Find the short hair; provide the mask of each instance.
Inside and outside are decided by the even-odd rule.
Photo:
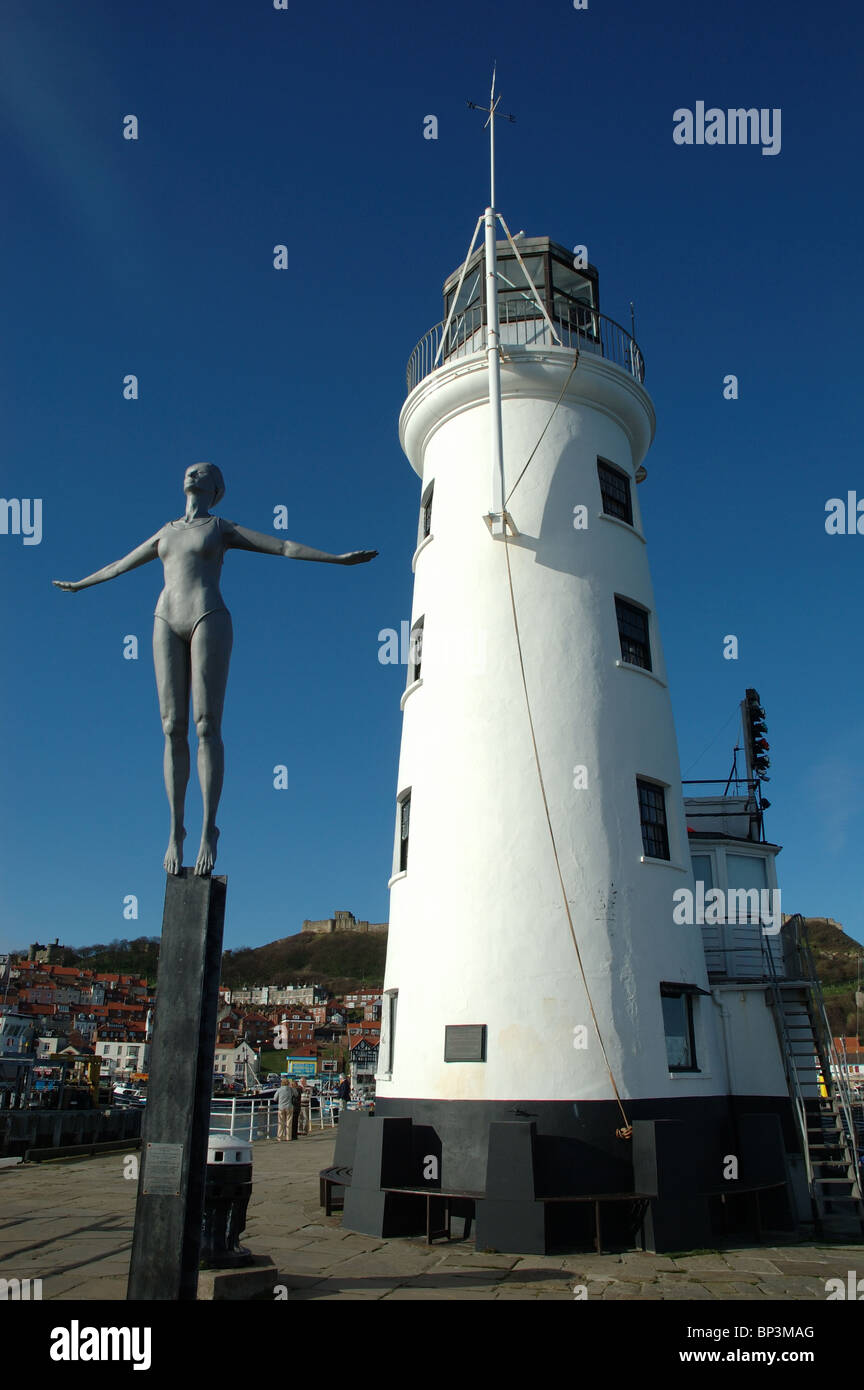
[[[218,466],[212,463],[206,462],[200,462],[194,466],[201,468],[207,468],[212,476],[216,489],[212,505],[215,506],[221,501],[225,494],[225,484],[223,476]]]

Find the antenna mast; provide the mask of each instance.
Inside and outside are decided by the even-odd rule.
[[[495,208],[495,165],[494,124],[497,107],[501,98],[495,96],[495,80],[496,68],[493,64],[489,108],[481,107],[469,101],[469,108],[488,111],[487,125],[490,133],[490,199],[484,215],[485,235],[485,294],[487,325],[486,347],[489,385],[491,452],[493,477],[492,488],[492,508],[487,519],[492,536],[506,536],[508,521],[505,505],[502,414],[501,409],[500,338],[496,236],[497,212]],[[515,116],[508,115],[501,118],[514,122]]]

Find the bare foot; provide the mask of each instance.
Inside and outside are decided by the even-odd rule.
[[[195,866],[194,873],[199,876],[210,876],[215,862],[217,841],[220,833],[218,829],[214,826],[208,833],[206,829],[202,833],[202,837],[197,860]]]
[[[182,872],[183,843],[186,833],[182,826],[178,832],[172,833],[164,859],[163,866],[167,873],[178,875]]]

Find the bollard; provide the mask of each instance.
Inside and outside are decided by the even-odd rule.
[[[247,1209],[252,1187],[252,1145],[224,1133],[210,1133],[208,1143],[202,1233],[201,1268],[229,1268],[250,1263],[253,1257],[239,1242],[239,1237],[245,1227]]]

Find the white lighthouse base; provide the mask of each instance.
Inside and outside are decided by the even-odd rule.
[[[758,1240],[762,1228],[796,1230],[790,1164],[799,1149],[788,1096],[704,1097],[631,1101],[627,1106],[633,1138],[615,1137],[622,1118],[614,1102],[478,1102],[378,1099],[375,1116],[346,1115],[340,1128],[336,1162],[352,1171],[346,1190],[343,1223],[348,1229],[383,1237],[418,1235],[427,1227],[427,1194],[446,1196],[455,1215],[475,1220],[477,1249],[536,1254],[591,1247],[602,1234],[603,1248],[627,1248],[639,1242],[656,1251],[703,1247],[725,1232],[745,1231]]]

